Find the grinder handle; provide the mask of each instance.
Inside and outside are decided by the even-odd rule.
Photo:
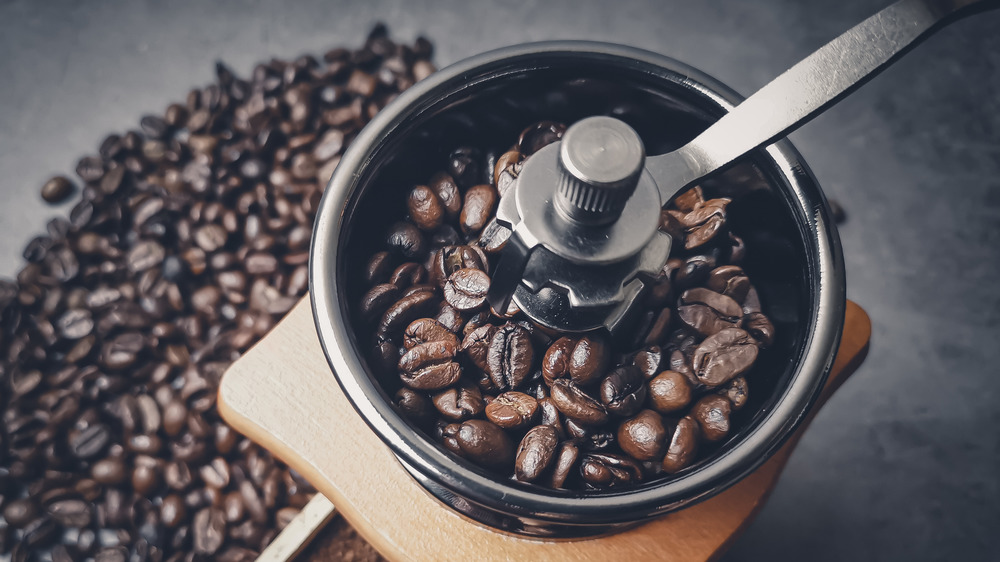
[[[667,202],[692,183],[728,164],[749,151],[787,135],[862,85],[932,33],[956,19],[978,12],[1000,7],[999,0],[900,0],[860,23],[797,63],[751,96],[686,145],[670,153],[646,159],[646,166],[657,183],[663,203]]]

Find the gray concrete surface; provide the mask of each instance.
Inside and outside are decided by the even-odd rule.
[[[769,503],[727,556],[727,560],[986,560],[1000,557],[1000,407],[1000,255],[1000,11],[960,22],[936,35],[866,87],[791,137],[829,194],[844,205],[850,217],[841,229],[847,263],[849,296],[866,307],[875,322],[872,349],[865,365],[824,409],[802,441]],[[724,0],[681,2],[651,0],[508,2],[370,0],[331,2],[153,0],[0,0],[0,276],[16,274],[22,247],[50,216],[69,210],[44,206],[36,190],[51,173],[71,173],[78,157],[94,152],[104,134],[137,126],[139,117],[183,98],[189,88],[211,81],[213,60],[221,59],[245,74],[256,60],[360,43],[373,20],[385,20],[396,38],[409,41],[423,33],[435,41],[440,65],[486,49],[530,40],[583,38],[621,42],[664,53],[704,69],[744,93],[752,92],[795,61],[887,3],[883,0]]]

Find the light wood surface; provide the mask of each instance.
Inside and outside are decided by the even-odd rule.
[[[224,375],[219,392],[219,411],[230,424],[280,457],[306,477],[368,541],[391,560],[573,560],[603,562],[610,560],[709,560],[721,554],[765,502],[800,434],[819,408],[815,408],[798,433],[762,467],[720,495],[690,507],[614,535],[578,541],[545,542],[497,533],[466,519],[431,497],[408,475],[388,449],[356,413],[332,375],[320,347],[307,297]],[[835,364],[820,401],[825,401],[863,361],[871,334],[870,320],[860,307],[848,301],[844,334]]]

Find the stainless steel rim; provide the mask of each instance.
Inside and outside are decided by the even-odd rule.
[[[638,521],[704,499],[728,487],[763,463],[792,433],[819,394],[834,359],[842,330],[845,302],[845,277],[840,243],[825,198],[799,154],[786,139],[764,149],[772,167],[791,188],[784,194],[800,219],[798,225],[806,245],[807,263],[813,283],[814,309],[806,321],[807,331],[802,355],[788,387],[756,429],[735,446],[716,455],[712,461],[678,478],[628,491],[576,493],[535,491],[494,479],[449,457],[444,451],[413,430],[388,402],[383,400],[376,382],[369,377],[354,346],[337,276],[344,222],[349,201],[372,158],[402,124],[427,109],[445,92],[453,92],[479,80],[492,79],[529,69],[543,68],[547,61],[575,58],[609,60],[668,79],[710,101],[724,112],[740,102],[740,96],[711,77],[672,59],[635,48],[593,42],[561,41],[519,45],[478,55],[447,68],[414,85],[372,120],[345,154],[322,199],[313,234],[310,262],[310,290],[315,321],[326,357],[341,387],[365,421],[424,483],[460,497],[464,503],[543,524],[597,526],[612,526]]]

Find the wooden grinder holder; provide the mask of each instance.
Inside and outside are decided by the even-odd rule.
[[[266,448],[306,477],[374,547],[391,560],[568,560],[603,562],[610,560],[708,560],[720,555],[761,508],[803,431],[821,406],[864,360],[872,329],[866,313],[852,301],[847,303],[843,337],[831,373],[817,405],[790,440],[760,468],[724,492],[685,509],[608,536],[576,541],[544,541],[500,533],[467,519],[432,497],[413,479],[355,411],[331,373],[315,329],[308,297],[304,299],[262,340],[224,373],[219,392],[219,409],[225,421]]]

